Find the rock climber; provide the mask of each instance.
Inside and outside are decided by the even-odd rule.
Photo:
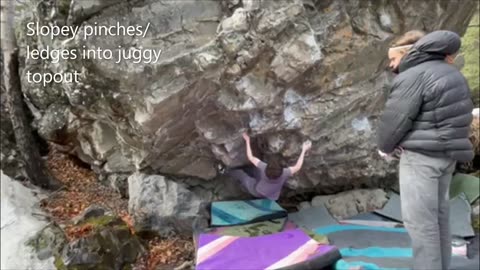
[[[247,133],[243,133],[243,138],[246,144],[246,153],[248,160],[255,166],[245,168],[228,170],[228,175],[239,181],[250,194],[258,198],[267,198],[272,200],[276,200],[280,197],[281,190],[287,179],[297,173],[302,167],[306,153],[311,147],[311,142],[307,141],[303,143],[301,153],[295,165],[287,168],[282,168],[278,163],[273,160],[267,164],[253,155],[250,143],[250,138]]]
[[[392,88],[379,122],[377,133],[377,145],[382,155],[391,155],[397,147],[403,149],[400,159],[399,174],[402,215],[405,226],[412,240],[413,254],[413,269],[449,269],[451,257],[451,235],[449,225],[449,186],[457,161],[465,162],[474,159],[473,147],[469,139],[469,130],[472,119],[473,104],[469,88],[466,80],[457,68],[453,65],[453,61],[461,46],[461,39],[456,33],[449,31],[434,31],[422,37],[399,58],[394,56],[397,45],[389,50],[390,66],[393,71],[398,73],[393,82]]]

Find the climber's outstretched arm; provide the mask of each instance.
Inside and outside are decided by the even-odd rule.
[[[307,141],[303,143],[302,147],[302,151],[295,165],[290,167],[289,168],[292,175],[296,173],[302,168],[304,160],[305,153],[310,149],[312,144],[311,143],[310,141]]]
[[[253,156],[250,144],[250,138],[247,133],[244,133],[242,134],[246,144],[246,151],[247,157],[251,163],[257,166],[259,165],[260,161],[257,157]]]

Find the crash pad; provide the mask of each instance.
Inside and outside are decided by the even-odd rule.
[[[228,227],[214,227],[207,230],[206,233],[211,233],[219,235],[240,236],[245,237],[249,237],[266,235],[289,230],[298,229],[299,227],[293,222],[284,218],[282,219],[278,219],[265,221],[243,225],[232,226]],[[300,228],[310,237],[316,241],[321,244],[329,244],[328,239],[326,236],[314,233],[313,231],[304,228]]]
[[[373,212],[366,212],[368,213],[363,213],[347,218],[340,220],[339,223],[344,224],[362,225],[367,226],[389,227],[393,228],[398,227],[403,227],[403,223],[393,221],[376,214]]]
[[[240,236],[245,237],[258,236],[271,234],[283,231],[287,224],[287,218],[280,218],[282,219],[277,219],[258,222],[244,225],[240,225],[225,227],[214,227],[208,232],[220,235]]]
[[[363,213],[360,213],[356,215],[350,217],[345,219],[352,220],[359,220],[378,221],[391,221],[390,219],[383,217],[373,212],[367,212]]]
[[[312,230],[319,227],[324,226],[335,224],[338,224],[337,220],[332,217],[324,205],[316,207],[312,207],[300,210],[300,211],[288,214],[288,219],[293,222],[299,226],[307,229]]]
[[[342,224],[346,224],[361,225],[368,226],[385,227],[390,228],[403,227],[403,224],[399,223],[400,222],[386,221],[380,221],[364,220],[347,219],[343,220],[338,221]]]
[[[475,236],[474,231],[472,227],[471,216],[472,209],[470,204],[467,199],[465,194],[463,192],[450,201],[450,224],[452,235],[462,237],[471,237]]]
[[[287,216],[287,212],[274,201],[267,199],[259,199],[255,200],[224,201],[222,201],[211,203],[211,226],[227,226],[247,224],[273,219],[283,218]]]
[[[251,269],[320,269],[334,264],[340,257],[339,251],[336,247],[329,245],[322,245],[312,239],[300,229],[296,229],[272,234],[255,237],[223,236],[214,234],[199,234],[199,246],[196,253],[196,269],[220,269],[224,270]]]
[[[474,236],[474,232],[471,223],[471,207],[467,199],[465,194],[461,193],[461,194],[450,200],[450,219],[451,234],[455,236],[466,237],[470,237]],[[401,207],[400,196],[397,194],[392,192],[389,196],[390,198],[386,204],[383,209],[376,210],[375,213],[385,217],[389,218],[394,221],[403,223],[401,212]]]
[[[382,209],[378,209],[374,211],[377,214],[397,222],[403,222],[401,212],[401,204],[400,197],[397,193],[391,192],[388,195],[389,199]]]
[[[450,198],[455,198],[461,193],[465,194],[470,204],[480,197],[480,179],[472,175],[458,173],[453,176],[450,187]]]
[[[318,233],[326,234],[331,244],[337,247],[340,251],[342,258],[335,264],[335,269],[342,270],[348,269],[355,266],[361,266],[365,269],[377,270],[384,269],[409,269],[412,258],[411,240],[404,228],[391,228],[355,225],[343,225],[339,224],[318,228],[314,231]],[[473,259],[458,255],[465,255],[454,248],[452,254],[452,269],[478,269],[478,254]]]

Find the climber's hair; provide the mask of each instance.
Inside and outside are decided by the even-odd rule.
[[[282,175],[283,169],[280,165],[277,160],[273,159],[268,162],[268,163],[265,170],[265,173],[268,178],[273,180],[276,179]]]
[[[426,35],[426,32],[425,32],[421,30],[412,30],[405,33],[394,41],[392,43],[390,47],[397,47],[409,45],[412,45]]]
[[[424,31],[418,30],[412,30],[407,32],[394,41],[391,45],[389,49],[390,50],[396,50],[404,54],[411,49],[412,46],[426,34]]]

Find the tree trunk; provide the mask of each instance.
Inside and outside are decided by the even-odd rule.
[[[27,176],[32,184],[46,188],[50,186],[50,179],[49,174],[40,155],[37,144],[32,134],[32,130],[26,114],[24,110],[23,97],[19,75],[18,52],[14,31],[14,15],[15,1],[1,1],[1,45],[3,53],[4,69],[4,83],[8,110],[14,132],[16,144],[24,163]]]

